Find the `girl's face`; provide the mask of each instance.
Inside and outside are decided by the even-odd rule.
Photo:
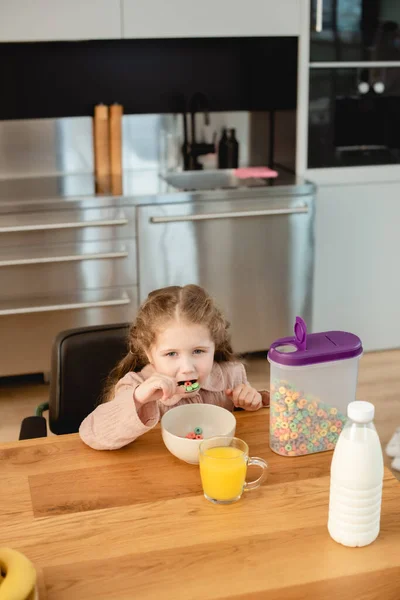
[[[174,320],[162,331],[157,336],[156,341],[147,353],[147,357],[157,372],[167,375],[175,379],[176,383],[195,380],[201,385],[205,383],[212,369],[214,358],[215,345],[210,336],[209,330],[205,326],[197,324],[188,324],[178,320]]]

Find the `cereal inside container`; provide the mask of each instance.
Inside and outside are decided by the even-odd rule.
[[[308,334],[305,322],[297,316],[293,336],[279,339],[272,344],[268,354],[268,359],[271,366],[270,389],[270,446],[273,451],[284,456],[297,456],[333,449],[346,421],[347,405],[355,400],[359,360],[363,351],[361,341],[356,335],[346,332],[336,331]]]

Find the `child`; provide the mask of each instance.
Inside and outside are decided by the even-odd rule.
[[[235,362],[228,330],[229,326],[209,295],[201,288],[195,285],[168,287],[152,292],[141,307],[129,334],[129,352],[111,373],[103,402],[82,422],[79,432],[83,441],[94,449],[117,449],[130,443],[155,426],[163,414],[173,406],[190,403],[210,403],[232,410],[237,406],[251,412],[269,404],[269,392],[259,392],[249,385],[243,364]]]

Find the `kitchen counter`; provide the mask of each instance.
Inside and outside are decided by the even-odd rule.
[[[109,179],[101,182],[96,180],[93,174],[80,174],[45,177],[0,180],[0,212],[7,212],[16,208],[29,207],[29,211],[42,208],[50,209],[65,206],[65,202],[81,207],[119,205],[137,205],[153,203],[176,203],[187,202],[189,198],[203,201],[233,198],[285,195],[286,193],[309,194],[313,192],[315,185],[291,173],[280,172],[278,178],[268,180],[266,186],[204,191],[181,191],[168,185],[156,171],[125,171],[119,185],[122,190],[121,194],[112,194],[113,182]]]

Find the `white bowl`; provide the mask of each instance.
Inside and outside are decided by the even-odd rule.
[[[188,433],[193,431],[197,427],[201,427],[203,431],[202,435],[204,439],[216,436],[234,436],[236,428],[236,420],[233,414],[228,410],[218,406],[209,404],[188,404],[175,407],[164,414],[161,420],[161,428],[163,440],[168,450],[178,458],[190,464],[198,464],[199,460],[199,447],[202,440],[193,440],[185,437]]]

